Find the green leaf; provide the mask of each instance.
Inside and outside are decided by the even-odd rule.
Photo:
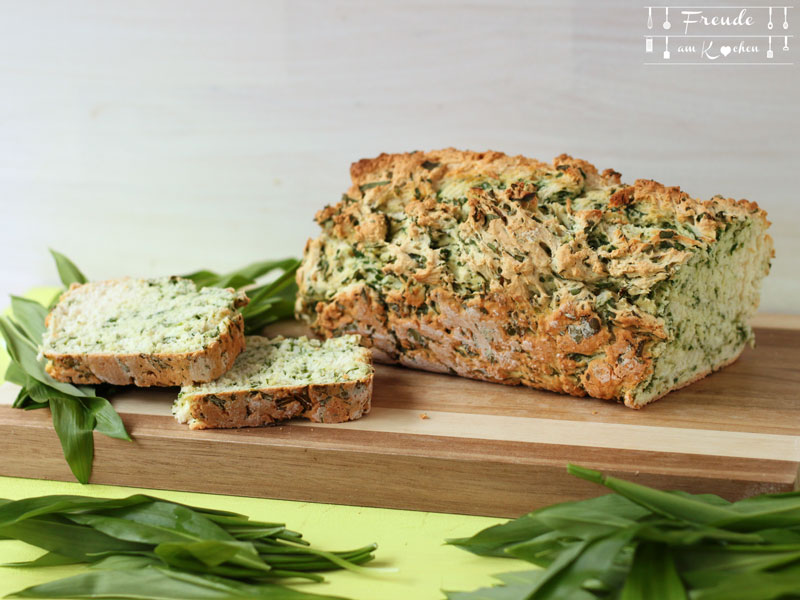
[[[137,494],[122,498],[115,498],[109,499],[75,495],[51,495],[24,499],[13,501],[0,501],[0,527],[26,519],[58,513],[62,513],[66,515],[91,511],[113,515],[115,510],[141,505],[155,503],[171,504],[179,507],[183,507],[203,515],[211,514],[218,518],[247,518],[242,515],[230,512],[182,505],[165,501],[154,497],[141,494]],[[140,519],[135,512],[132,520]],[[177,518],[184,513],[172,513]],[[117,514],[126,514],[122,512]]]
[[[94,570],[75,576],[27,588],[7,597],[26,598],[57,598],[72,599],[95,598],[112,598],[138,600],[171,600],[175,599],[198,600],[219,600],[239,598],[261,600],[344,600],[333,596],[324,596],[295,590],[274,584],[247,584],[224,578],[177,572],[173,570],[150,566],[141,569],[123,570]]]
[[[54,427],[62,446],[64,456],[72,472],[80,483],[88,483],[91,474],[94,450],[93,433],[95,421],[93,416],[80,401],[80,399],[63,395],[57,396],[53,395],[50,399],[50,407]]]
[[[107,399],[99,397],[87,397],[82,400],[95,420],[95,429],[99,432],[109,437],[128,441],[132,441],[127,431],[121,418]]]
[[[173,532],[184,540],[207,540],[234,541],[234,538],[221,527],[199,512],[184,505],[158,500],[147,503],[134,504],[120,508],[104,511],[105,515],[133,524],[137,524],[148,527],[149,535],[154,535],[157,530]],[[130,529],[130,536],[145,535],[145,529],[136,530]],[[172,541],[173,538],[158,540],[154,536],[149,543],[160,543],[160,541]],[[108,527],[112,527],[113,523],[109,522]]]
[[[291,267],[294,263],[299,262],[295,259],[280,259],[282,260],[263,261],[252,263],[240,269],[221,275],[209,270],[201,270],[181,276],[192,281],[200,288],[209,286],[220,287],[231,287],[238,288],[255,283],[256,279],[263,276],[276,269],[284,270]]]
[[[60,555],[84,562],[94,561],[94,555],[111,552],[147,550],[147,546],[124,541],[113,538],[91,528],[64,522],[54,516],[43,516],[24,520],[0,528],[0,533],[4,536],[22,541]]]
[[[13,318],[23,332],[34,345],[39,345],[46,330],[45,321],[47,314],[47,309],[37,302],[24,298],[11,295],[11,306]]]
[[[154,525],[148,525],[125,519],[101,514],[93,514],[87,513],[67,515],[68,519],[78,524],[89,526],[111,537],[128,541],[155,545],[165,542],[190,540],[195,541],[197,537],[166,527]]]
[[[722,519],[714,523],[715,526],[743,532],[767,529],[776,529],[800,525],[800,492],[791,492],[782,494],[763,495],[741,500],[730,505],[735,514],[728,518]]]
[[[213,572],[219,574],[228,574],[249,577],[263,576],[272,569],[259,555],[251,543],[234,541],[205,540],[193,542],[167,542],[157,545],[154,553],[168,565],[186,570],[201,572]],[[227,569],[215,569],[227,563],[231,567]]]
[[[86,278],[78,268],[67,257],[60,253],[51,249],[50,252],[56,262],[56,266],[61,280],[64,286],[67,287],[74,283],[83,284],[87,282]]]
[[[61,555],[53,552],[47,552],[36,559],[29,561],[2,564],[4,567],[27,568],[32,568],[56,566],[75,564],[82,562],[80,559]]]
[[[254,546],[264,561],[276,569],[288,567],[295,571],[324,570],[331,570],[341,568],[356,571],[360,571],[355,566],[368,562],[374,558],[373,553],[376,548],[375,544],[344,552],[327,552],[305,547],[300,547],[281,544],[268,544],[256,542]],[[373,572],[374,568],[366,571]]]
[[[0,316],[0,331],[6,343],[6,348],[13,361],[29,376],[46,385],[72,396],[87,396],[85,391],[73,385],[56,381],[47,374],[43,363],[37,359],[38,350],[13,322],[5,317]]]
[[[28,376],[17,363],[12,361],[8,366],[4,377],[6,381],[13,383],[17,385],[24,386],[28,383]]]
[[[277,269],[284,270],[288,270],[296,267],[297,260],[292,258],[271,261],[262,261],[250,264],[243,268],[223,276],[217,284],[218,287],[231,287],[238,288],[255,283],[257,279]],[[245,282],[237,284],[237,280]]]
[[[776,600],[786,598],[797,598],[800,587],[800,568],[795,567],[777,573],[765,572],[753,572],[730,574],[714,586],[693,590],[690,594],[691,600]]]
[[[750,572],[772,570],[788,565],[800,562],[800,547],[790,550],[773,549],[768,546],[764,547],[740,547],[703,545],[684,549],[676,555],[676,561],[687,582],[695,586],[704,586],[710,580],[716,581],[720,578],[724,578],[735,572]]]
[[[566,536],[571,536],[583,539],[591,539],[611,534],[619,530],[629,528],[636,525],[636,521],[597,510],[593,510],[584,506],[578,505],[562,505],[537,513],[537,519],[550,528],[556,530]]]
[[[759,534],[740,533],[723,529],[691,524],[683,525],[674,521],[665,520],[652,520],[645,523],[638,529],[637,535],[640,539],[668,544],[675,546],[688,546],[711,540],[715,541],[733,543],[758,544],[767,541]]]
[[[685,588],[675,567],[671,552],[668,547],[660,544],[642,543],[636,548],[633,563],[619,600],[686,600],[687,596]]]
[[[539,585],[544,574],[543,569],[508,573],[492,576],[503,583],[497,586],[481,588],[470,592],[444,591],[447,600],[526,600],[533,597],[532,593]],[[596,598],[593,596],[585,596],[585,598]]]
[[[142,552],[137,554],[113,554],[99,560],[90,564],[88,568],[102,570],[116,570],[139,569],[149,566],[164,566],[162,561],[153,554],[148,552]]]
[[[613,491],[649,510],[668,517],[686,521],[691,523],[706,524],[736,516],[729,508],[710,504],[692,497],[669,493],[631,482],[604,475],[596,471],[573,465],[568,465],[568,472],[581,478],[604,485]]]

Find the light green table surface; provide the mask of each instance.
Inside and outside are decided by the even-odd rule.
[[[77,494],[101,497],[121,497],[141,492],[185,503],[239,512],[259,520],[284,522],[289,528],[299,531],[316,546],[327,549],[345,550],[377,542],[376,560],[369,565],[398,568],[396,573],[366,576],[345,572],[332,572],[326,575],[327,583],[297,584],[300,589],[364,600],[431,600],[445,598],[440,590],[467,590],[493,584],[492,573],[531,568],[530,564],[515,560],[482,558],[442,543],[445,538],[469,536],[482,528],[504,521],[492,518],[322,504],[109,486],[0,477],[0,497],[12,499],[51,494]],[[40,569],[0,568],[0,596],[32,585],[79,573],[84,567],[69,566]],[[0,563],[27,560],[42,554],[41,550],[16,541],[0,541]],[[42,301],[52,293],[52,288],[33,290],[25,295]],[[0,382],[9,359],[0,349]],[[131,449],[131,460],[135,460],[135,444]],[[13,461],[14,456],[5,456],[2,460]]]
[[[376,541],[378,545],[376,560],[368,565],[397,568],[399,572],[367,576],[344,572],[332,572],[326,575],[327,583],[298,584],[301,589],[364,600],[430,600],[444,598],[441,589],[472,589],[493,583],[490,574],[532,567],[528,564],[505,559],[481,558],[442,543],[445,538],[468,536],[480,528],[503,521],[499,519],[419,512],[344,506],[155,490],[0,477],[0,496],[13,499],[49,494],[79,494],[100,497],[121,497],[141,492],[185,503],[239,512],[260,520],[285,522],[289,528],[302,532],[306,538],[318,547],[338,550],[350,549]],[[31,585],[79,573],[84,567],[69,566],[40,569],[0,568],[0,594],[5,595]],[[0,563],[32,559],[41,554],[41,550],[16,541],[0,541]],[[3,460],[14,460],[9,455]],[[132,447],[132,460],[136,452]]]

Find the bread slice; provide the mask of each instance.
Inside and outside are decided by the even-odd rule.
[[[173,386],[214,380],[229,369],[245,345],[243,317],[238,309],[249,302],[245,294],[229,289],[207,287],[199,290],[191,280],[173,277],[154,279],[127,278],[72,285],[63,295],[47,317],[41,352],[49,361],[46,371],[56,380],[81,384],[97,384],[105,382],[118,385],[155,386]]]
[[[754,337],[748,322],[758,305],[760,284],[774,254],[765,212],[752,202],[715,197],[708,200],[694,199],[679,189],[643,179],[626,185],[612,169],[600,173],[590,163],[561,154],[550,164],[497,152],[468,152],[449,150],[386,155],[359,161],[351,166],[352,186],[339,202],[317,213],[322,235],[308,242],[298,274],[297,315],[325,336],[360,333],[373,348],[376,360],[506,384],[519,384],[575,395],[619,400],[636,409],[735,360]]]
[[[317,339],[247,336],[247,348],[237,359],[232,369],[213,382],[183,387],[173,406],[173,414],[180,423],[188,423],[191,429],[252,427],[270,424],[295,417],[302,417],[318,423],[336,423],[357,419],[370,411],[373,376],[370,350],[361,346],[359,336],[348,335],[321,342]]]

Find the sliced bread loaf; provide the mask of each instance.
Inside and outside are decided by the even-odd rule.
[[[237,359],[232,369],[213,382],[183,387],[173,406],[173,414],[180,423],[188,423],[191,429],[248,427],[265,425],[295,417],[303,417],[315,422],[332,423],[357,419],[370,411],[373,376],[370,350],[359,345],[360,339],[358,335],[347,335],[322,342],[316,339],[248,336],[246,349]]]
[[[47,329],[43,337],[41,352],[49,361],[47,371],[56,380],[81,384],[95,384],[106,382],[119,385],[170,386],[214,380],[228,370],[244,347],[243,317],[238,309],[249,302],[245,294],[230,289],[207,287],[199,290],[192,281],[176,277],[140,279],[127,278],[74,285],[64,293],[46,319]]]

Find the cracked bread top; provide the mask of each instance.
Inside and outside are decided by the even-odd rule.
[[[714,241],[729,222],[755,219],[767,227],[766,214],[755,203],[717,197],[704,201],[694,199],[676,187],[667,187],[653,181],[637,180],[632,186],[621,183],[619,174],[609,169],[600,173],[590,163],[561,154],[551,165],[520,156],[513,157],[497,152],[445,150],[396,154],[358,161],[351,166],[352,186],[338,204],[321,209],[315,217],[325,233],[326,247],[312,246],[300,274],[305,299],[298,301],[300,313],[307,312],[307,303],[327,299],[359,276],[386,289],[404,290],[410,303],[422,305],[425,286],[443,286],[464,298],[501,291],[541,305],[558,304],[559,298],[591,299],[603,304],[603,290],[625,291],[625,301],[615,311],[647,322],[647,295],[653,287]],[[341,259],[336,271],[325,270],[325,255],[352,245],[356,252]],[[657,333],[661,326],[651,321],[648,326]],[[309,268],[316,258],[319,268]]]
[[[353,331],[363,334],[386,358],[412,366],[490,380],[635,402],[647,401],[727,361],[752,337],[746,322],[758,303],[758,288],[773,254],[766,215],[755,203],[718,196],[705,201],[646,179],[627,186],[613,170],[599,171],[589,163],[562,154],[550,164],[495,152],[446,150],[385,155],[355,163],[351,169],[353,184],[338,204],[321,209],[316,217],[323,235],[308,242],[298,276],[297,314],[327,336]],[[693,315],[702,313],[708,324],[730,321],[730,331],[707,347],[691,348],[686,320],[670,308],[683,295],[689,298],[679,305]],[[661,373],[653,365],[665,351],[663,344],[680,345],[681,355],[666,362],[679,366]],[[719,276],[701,290],[695,281],[731,269],[741,269],[742,281]],[[696,359],[701,368],[695,372],[683,367]],[[688,324],[702,329],[702,318]]]

